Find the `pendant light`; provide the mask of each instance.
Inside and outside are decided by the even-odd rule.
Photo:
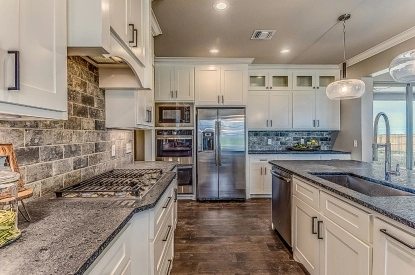
[[[389,69],[390,74],[393,79],[398,82],[405,82],[403,83],[415,82],[415,49],[414,49],[401,54],[394,58],[390,64]]]
[[[364,94],[365,90],[365,85],[363,81],[356,79],[346,79],[346,61],[345,40],[345,36],[346,20],[350,19],[351,15],[349,14],[342,14],[338,19],[338,21],[343,21],[343,50],[344,56],[342,67],[343,79],[330,83],[326,89],[326,94],[329,99],[334,100],[339,100],[359,98]]]

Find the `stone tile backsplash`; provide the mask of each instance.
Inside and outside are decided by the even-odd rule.
[[[133,143],[133,130],[113,130],[105,128],[105,109],[104,90],[98,88],[98,69],[79,57],[68,57],[68,120],[32,121],[0,120],[0,143],[12,143],[16,153],[18,162],[25,185],[34,189],[35,197],[41,196],[47,192],[53,191],[133,161],[133,153],[126,153],[126,143]],[[116,145],[116,157],[111,156],[111,146]]]
[[[302,138],[306,141],[305,142],[313,138],[317,140],[321,146],[321,150],[331,150],[331,131],[301,131],[297,132],[291,131],[248,131],[248,150],[261,150],[266,151],[283,150],[300,142]],[[268,139],[271,139],[271,145],[268,144]]]

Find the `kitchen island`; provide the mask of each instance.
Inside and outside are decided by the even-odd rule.
[[[326,161],[300,161],[296,160],[290,161],[277,161],[269,161],[269,163],[291,174],[295,175],[332,192],[351,201],[373,210],[378,213],[415,229],[415,196],[370,197],[326,180],[324,180],[309,173],[340,172],[346,172],[373,179],[384,182],[384,166],[375,164],[357,161],[334,160]],[[415,193],[415,171],[407,170],[401,170],[401,176],[392,176],[391,184],[398,189]]]
[[[280,187],[289,187],[292,191],[289,195],[291,202],[280,207],[274,207],[276,216],[273,220],[273,226],[279,230],[280,218],[279,211],[289,211],[291,237],[293,257],[296,261],[301,263],[310,274],[349,274],[364,275],[376,274],[394,275],[399,269],[399,274],[408,275],[415,274],[415,255],[414,251],[415,239],[415,176],[412,171],[403,170],[400,176],[392,176],[390,183],[384,180],[385,175],[384,166],[365,162],[340,160],[320,161],[276,161],[269,161],[273,167],[273,186]],[[283,175],[284,171],[293,177]],[[277,199],[274,206],[279,206]]]
[[[161,169],[164,175],[159,180],[142,199],[94,198],[57,198],[52,194],[31,201],[26,204],[32,216],[32,222],[20,222],[19,227],[22,231],[21,238],[0,250],[0,274],[4,275],[11,274],[83,274],[103,252],[135,215],[155,207],[174,181],[176,173],[171,171],[176,167],[176,162],[136,162],[121,168],[132,169],[136,168]]]

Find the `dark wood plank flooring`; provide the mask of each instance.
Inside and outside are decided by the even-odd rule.
[[[271,199],[252,199],[245,202],[211,202],[179,201],[178,208],[178,225],[175,234],[175,257],[171,274],[273,274],[290,275],[305,274],[294,260],[292,256],[275,233],[271,228]]]

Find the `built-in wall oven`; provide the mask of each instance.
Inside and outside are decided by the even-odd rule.
[[[193,108],[194,108],[192,103],[176,103],[155,103],[156,114],[155,127],[194,127]]]
[[[178,172],[178,194],[193,194],[193,130],[181,129],[160,129],[156,131],[156,160],[161,161],[176,161],[179,163],[177,168]]]

